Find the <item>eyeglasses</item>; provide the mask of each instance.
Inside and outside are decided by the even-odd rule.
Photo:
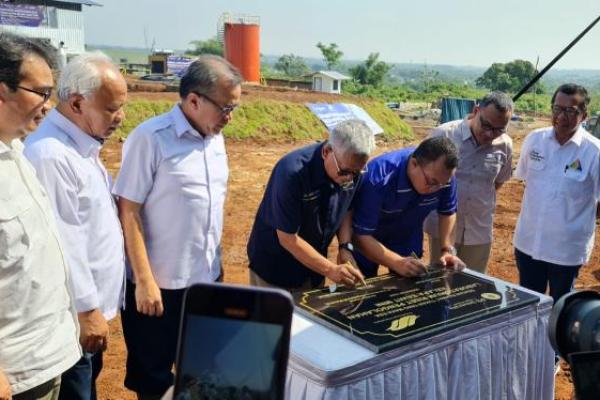
[[[576,107],[564,107],[556,105],[553,105],[551,110],[553,115],[556,116],[561,115],[559,114],[564,113],[566,117],[570,118],[574,118],[581,114],[582,112],[583,111]]]
[[[337,171],[337,175],[342,177],[352,175],[353,179],[357,178],[359,176],[369,171],[366,166],[361,170],[359,171],[354,170],[342,169],[339,166],[335,152],[332,151],[334,162],[336,166]]]
[[[51,88],[45,89],[45,91],[37,90],[21,86],[17,86],[18,89],[20,89],[24,90],[28,92],[34,93],[42,97],[44,102],[47,102],[50,98],[52,94],[53,89]]]
[[[439,183],[435,182],[432,178],[428,177],[423,168],[419,163],[418,166],[421,171],[425,181],[426,186],[427,186],[433,189],[442,189],[448,187],[452,186],[451,185],[448,181],[448,183]]]
[[[498,128],[493,126],[479,114],[479,119],[482,130],[487,133],[491,133],[492,138],[493,137],[497,137],[507,132],[507,131],[506,127]]]
[[[194,91],[191,92],[195,94],[197,94],[196,95],[205,99],[217,108],[223,116],[227,115],[233,112],[238,106],[238,104],[222,106],[220,105],[214,100],[208,96],[204,94]]]

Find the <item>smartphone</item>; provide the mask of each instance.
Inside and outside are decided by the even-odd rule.
[[[289,348],[293,303],[290,294],[282,290],[220,284],[197,284],[187,289],[184,298],[177,353],[174,400],[209,399],[277,400],[283,399]]]

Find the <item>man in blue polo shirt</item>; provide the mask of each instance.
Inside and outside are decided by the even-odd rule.
[[[353,260],[348,244],[351,240],[351,221],[348,212],[362,172],[374,147],[373,135],[367,125],[359,120],[350,120],[338,124],[331,133],[328,141],[307,146],[287,154],[275,165],[257,213],[247,248],[250,265],[250,284],[257,286],[276,286],[291,290],[306,290],[323,284],[325,276],[336,283],[353,285],[364,279],[359,270],[352,265]],[[345,249],[341,249],[336,263],[327,260],[327,249],[336,233],[340,244],[345,244]]]
[[[426,266],[418,260],[423,254],[423,222],[431,211],[436,210],[439,216],[439,235],[441,243],[441,251],[440,264],[457,269],[463,268],[464,264],[456,255],[451,235],[455,221],[455,214],[457,207],[455,172],[458,162],[456,146],[447,137],[436,137],[424,140],[417,148],[407,148],[384,154],[372,160],[364,177],[355,199],[353,220],[354,240],[358,248],[354,255],[362,272],[368,277],[376,276],[378,265],[382,265],[402,276],[416,276],[426,271]]]

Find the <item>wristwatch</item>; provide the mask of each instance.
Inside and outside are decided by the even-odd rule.
[[[351,252],[354,252],[354,247],[352,243],[350,242],[346,242],[344,243],[340,243],[339,245],[339,249],[343,249],[347,250]]]
[[[457,254],[457,251],[455,247],[453,246],[445,246],[441,248],[441,253],[448,253],[454,256],[458,255]]]

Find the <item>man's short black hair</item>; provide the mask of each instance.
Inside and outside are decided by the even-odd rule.
[[[47,41],[39,39],[25,37],[6,32],[0,32],[0,83],[5,83],[12,91],[16,90],[23,77],[19,74],[23,60],[29,55],[34,54],[38,56],[44,60],[53,71],[57,68],[56,55],[56,49]]]
[[[213,55],[202,55],[197,60],[190,64],[180,82],[179,94],[182,99],[192,92],[196,92],[206,95],[213,95],[219,82],[224,80],[232,87],[242,84],[243,78],[238,69],[225,59],[219,56]]]
[[[444,164],[447,170],[454,170],[458,165],[458,154],[457,149],[453,142],[445,136],[429,138],[421,142],[411,156],[415,158],[419,165],[424,166],[439,159],[440,157],[444,157]]]
[[[586,112],[591,99],[586,89],[582,86],[577,84],[572,83],[568,83],[562,85],[557,88],[552,97],[551,102],[551,106],[554,105],[555,98],[559,92],[568,95],[579,95],[584,100],[577,106],[581,111]]]
[[[496,110],[504,113],[508,112],[512,112],[514,108],[514,104],[512,100],[506,93],[498,91],[494,91],[485,95],[480,101],[478,105],[482,109],[492,104],[496,109]]]

